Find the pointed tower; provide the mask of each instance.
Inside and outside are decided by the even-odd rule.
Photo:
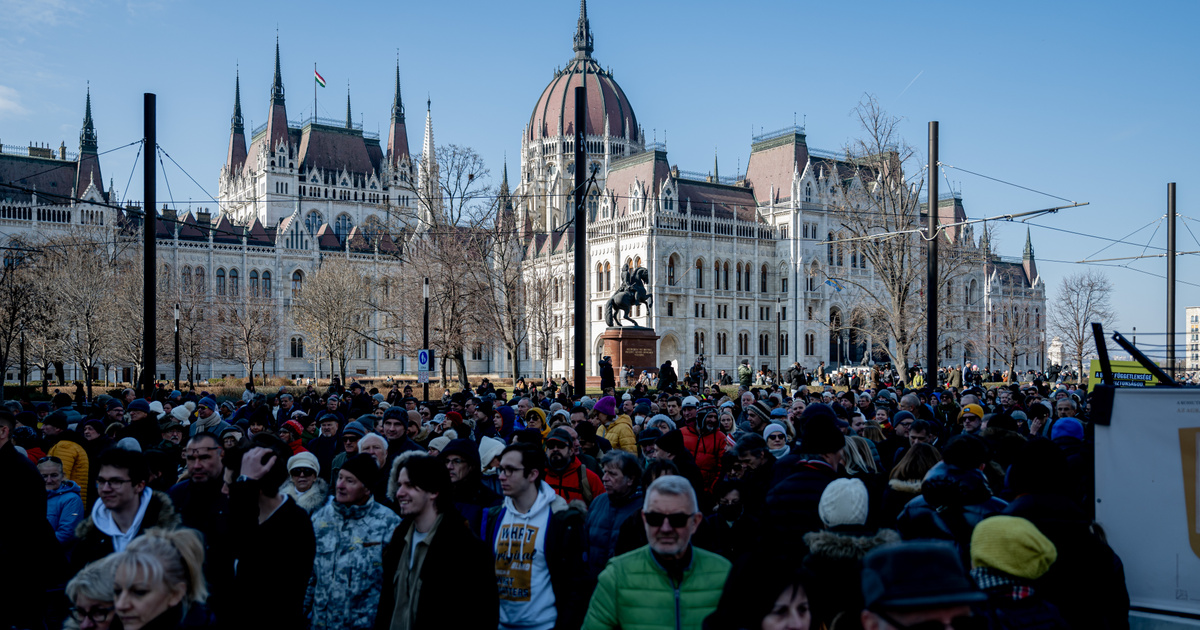
[[[274,151],[280,142],[288,143],[288,128],[284,92],[281,76],[279,42],[277,36],[275,56],[275,62],[274,77],[271,92],[271,104],[267,122],[266,139],[268,152]]]
[[[590,58],[594,48],[592,35],[587,15],[586,0],[581,0],[580,5],[580,14],[577,25],[577,30],[574,36],[574,49],[577,59],[583,59]]]
[[[423,224],[430,225],[441,220],[442,214],[441,192],[439,182],[439,169],[437,161],[433,135],[431,112],[431,100],[427,100],[427,113],[422,150],[423,151],[420,174],[419,188],[422,201]]]
[[[409,149],[405,124],[405,115],[401,92],[399,64],[397,61],[394,99],[391,112],[391,118],[387,149],[389,163],[394,173],[399,170],[401,164],[409,160]]]
[[[1038,277],[1029,228],[1027,226],[1027,236],[1022,259],[1022,264],[1029,282],[1031,286]]]
[[[240,101],[240,72],[235,77],[235,101],[233,113],[231,120],[231,132],[227,154],[226,166],[231,174],[239,171],[243,168],[247,155],[244,124]]]
[[[353,129],[352,119],[352,115],[349,84],[348,83],[347,92],[347,102],[346,117],[346,121],[345,125],[346,129]]]
[[[713,180],[715,183],[719,183],[719,178],[718,155],[715,149],[714,152],[714,159],[713,176]]]
[[[81,197],[91,184],[94,184],[101,196],[105,195],[98,156],[98,140],[93,121],[90,98],[90,85],[87,91],[84,120],[80,135],[80,143],[79,158],[74,185],[74,196]]]

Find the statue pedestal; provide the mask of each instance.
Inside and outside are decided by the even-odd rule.
[[[619,370],[628,366],[639,372],[646,369],[656,374],[658,369],[656,342],[659,338],[653,329],[641,327],[608,327],[601,336],[603,343],[603,354],[611,357],[614,370],[617,374],[617,381],[620,382]]]

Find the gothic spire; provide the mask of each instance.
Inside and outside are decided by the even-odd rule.
[[[284,100],[284,90],[281,77],[280,56],[278,34],[277,36],[275,58],[274,76],[271,94],[273,103],[283,104]]]
[[[402,100],[400,78],[399,64],[397,60],[396,71],[396,75],[394,101],[392,107],[392,119],[402,123],[404,120],[404,108]]]
[[[353,129],[352,120],[352,114],[350,96],[350,91],[349,84],[348,82],[347,91],[347,99],[346,122],[345,124],[347,129]]]
[[[1029,229],[1027,226],[1027,237],[1024,249],[1023,256],[1023,260],[1031,260],[1034,258],[1034,254],[1031,242],[1031,238]]]
[[[719,182],[718,158],[716,150],[714,150],[714,157],[713,180],[715,182]]]
[[[502,179],[500,190],[500,196],[507,198],[509,194],[509,188],[507,168],[507,162],[506,157],[503,164]]]
[[[594,50],[593,39],[587,15],[586,0],[580,0],[580,15],[577,24],[577,30],[574,36],[574,50],[578,59],[590,58],[591,54]]]
[[[81,153],[96,153],[98,144],[92,116],[90,97],[90,84],[87,90],[85,116],[80,137],[80,149]]]
[[[236,134],[240,133],[244,133],[244,121],[241,108],[240,99],[240,71],[235,76],[235,103],[233,115],[231,121],[231,126],[232,132]]]

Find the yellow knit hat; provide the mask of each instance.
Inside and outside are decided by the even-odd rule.
[[[999,515],[986,518],[975,527],[971,538],[970,553],[973,568],[985,567],[995,569],[1016,577],[1034,580],[1046,573],[1057,558],[1056,547],[1030,521],[1019,517]]]
[[[976,415],[981,420],[984,416],[984,412],[981,406],[976,404],[965,405],[958,415],[957,419],[961,420],[964,414],[969,413]]]

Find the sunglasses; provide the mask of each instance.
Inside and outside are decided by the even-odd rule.
[[[48,462],[56,463],[57,464],[62,465],[62,461],[58,457],[52,456],[47,456],[40,458],[37,462],[38,465]]]
[[[311,469],[305,468],[297,468],[292,471],[291,475],[295,477],[306,477],[315,476],[316,472]]]
[[[672,513],[668,514],[653,512],[643,512],[645,522],[652,527],[661,527],[664,521],[668,521],[674,529],[679,529],[684,528],[688,523],[693,514],[681,513]]]

